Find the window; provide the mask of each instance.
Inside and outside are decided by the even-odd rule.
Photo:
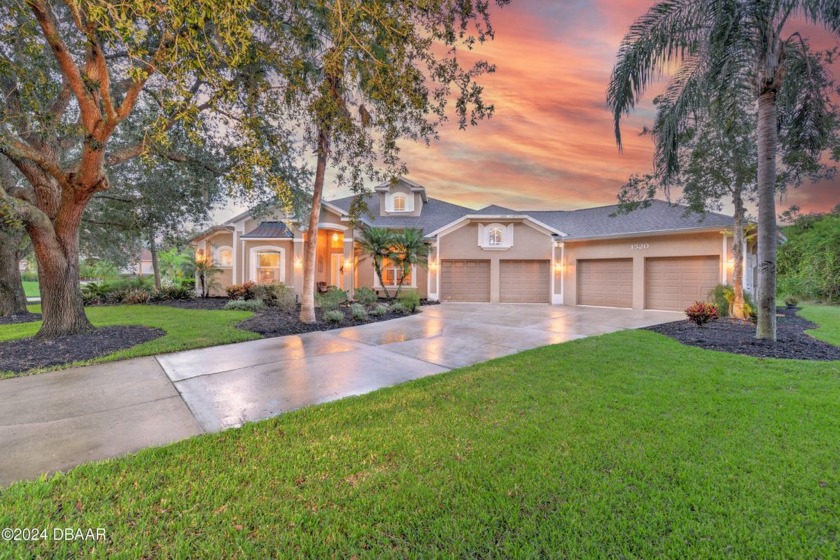
[[[488,233],[488,246],[495,247],[501,246],[503,243],[503,233],[500,227],[492,227]]]
[[[266,284],[281,282],[281,255],[277,252],[257,252],[256,282],[259,284]]]
[[[406,212],[406,200],[405,196],[401,194],[398,194],[393,196],[393,212]]]
[[[382,268],[382,281],[386,287],[390,288],[398,286],[403,275],[402,268],[389,259],[383,259]],[[405,287],[414,287],[413,279],[415,268],[413,265],[410,272],[403,279],[402,285]],[[378,278],[376,280],[378,284]]]
[[[218,248],[216,258],[216,265],[223,267],[232,267],[233,263],[233,253],[231,247],[226,246]]]

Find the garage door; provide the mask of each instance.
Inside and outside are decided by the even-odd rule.
[[[719,257],[715,256],[701,257],[653,258],[646,259],[646,308],[653,309],[681,311],[697,301],[707,301],[709,292],[719,283]]]
[[[549,260],[501,260],[500,265],[500,302],[507,303],[550,303],[550,273]]]
[[[441,299],[445,301],[490,302],[490,260],[441,260]]]
[[[633,301],[633,268],[632,259],[599,259],[595,260],[577,260],[577,267],[578,272],[577,281],[577,294],[578,304],[587,305],[631,308]]]

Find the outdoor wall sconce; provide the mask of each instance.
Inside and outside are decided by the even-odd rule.
[[[437,265],[436,261],[432,260],[430,260],[428,264],[430,270],[434,271],[437,270]]]
[[[338,241],[338,235],[337,233],[333,233],[332,235],[332,239],[333,243],[337,243]]]
[[[557,260],[559,261],[555,261],[554,267],[555,271],[560,272],[562,272],[564,268],[562,261]]]
[[[734,267],[735,261],[734,263],[734,258],[730,257],[727,262],[727,268],[730,269],[734,269]]]
[[[346,269],[349,270],[352,266],[352,261],[348,259],[347,258],[344,262],[344,266],[341,268],[342,272]]]
[[[294,268],[297,269],[301,269],[302,267],[302,262],[300,258],[301,257],[295,257],[294,262]]]

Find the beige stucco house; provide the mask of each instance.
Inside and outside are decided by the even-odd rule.
[[[432,249],[428,269],[414,269],[404,285],[415,288],[424,299],[447,301],[585,305],[642,309],[681,310],[697,300],[705,300],[715,284],[731,282],[732,218],[721,214],[689,215],[684,207],[657,200],[648,208],[614,217],[615,206],[570,211],[550,210],[519,211],[494,205],[476,210],[428,197],[425,187],[403,178],[396,183],[379,185],[366,201],[373,217],[363,216],[362,223],[375,227],[421,229]],[[211,256],[222,272],[217,278],[223,287],[249,280],[260,283],[282,281],[302,293],[304,230],[299,222],[279,212],[258,219],[246,212],[197,236],[193,242],[198,256]],[[359,231],[351,226],[349,214],[352,196],[323,203],[317,243],[316,281],[352,292],[358,286],[380,289],[371,261],[355,255],[354,240]],[[755,262],[753,246],[745,250],[745,289],[753,292]],[[390,285],[397,284],[399,271],[388,266],[383,280]]]

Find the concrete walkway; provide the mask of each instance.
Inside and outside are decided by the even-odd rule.
[[[301,407],[350,396],[537,347],[628,328],[635,328],[681,319],[681,313],[538,305],[443,304],[424,308],[420,315],[345,329],[274,338],[86,367],[0,381],[0,486],[86,462],[108,458],[269,417]]]

